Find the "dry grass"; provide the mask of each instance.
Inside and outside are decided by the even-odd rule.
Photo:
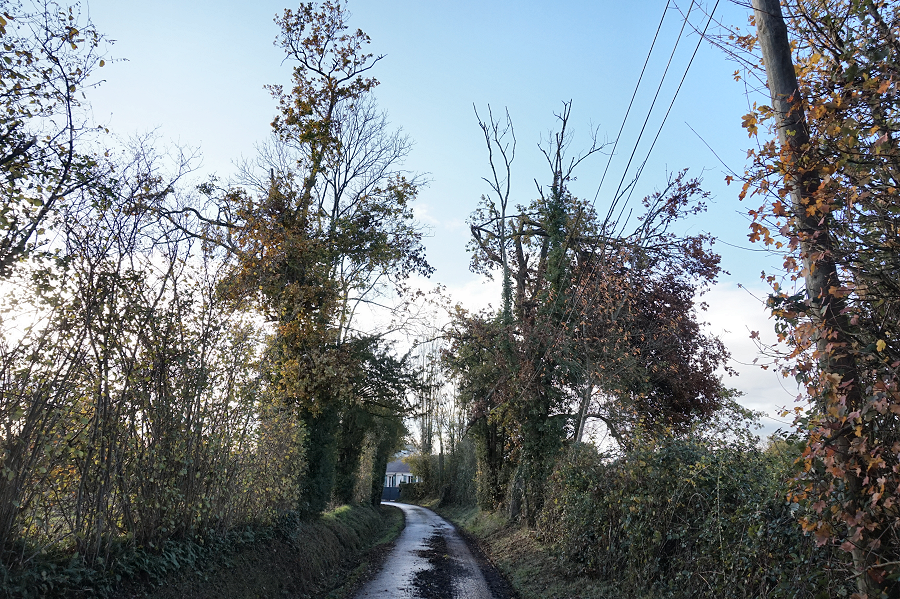
[[[598,580],[583,576],[574,575],[557,560],[551,556],[532,530],[509,522],[501,515],[481,511],[476,507],[465,507],[451,506],[442,508],[431,507],[475,538],[492,563],[501,571],[522,599],[609,599],[622,597],[621,593]]]

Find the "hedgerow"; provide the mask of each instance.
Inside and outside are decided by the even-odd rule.
[[[605,456],[592,446],[576,444],[559,461],[548,483],[548,500],[539,523],[540,536],[558,558],[579,572],[629,590],[630,597],[803,598],[850,596],[854,589],[845,556],[831,547],[817,548],[813,539],[803,533],[796,519],[805,506],[787,501],[787,480],[796,450],[785,442],[774,443],[765,451],[744,443],[715,441],[696,436],[664,439],[636,448],[616,460]]]

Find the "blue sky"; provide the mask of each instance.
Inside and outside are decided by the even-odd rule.
[[[536,144],[546,136],[563,101],[572,100],[573,151],[589,145],[591,126],[597,127],[601,138],[614,141],[666,2],[661,0],[522,2],[350,0],[351,24],[372,36],[371,52],[385,55],[373,74],[382,82],[375,92],[380,104],[416,144],[405,168],[426,175],[430,182],[419,195],[419,216],[432,232],[427,242],[429,260],[437,268],[432,280],[445,284],[461,302],[482,303],[496,290],[481,284],[468,270],[466,219],[488,187],[480,178],[488,174],[484,143],[473,109],[510,110],[519,145],[513,171],[513,199],[526,204],[534,197],[534,179],[545,180],[547,171]],[[100,72],[105,82],[90,95],[96,120],[122,136],[154,130],[162,140],[198,148],[204,157],[200,174],[215,172],[227,179],[236,160],[254,155],[254,144],[265,139],[276,107],[263,85],[289,82],[290,66],[273,43],[277,30],[272,18],[287,6],[281,1],[146,0],[141,3],[93,0],[84,5],[98,29],[116,42],[107,53],[112,58]],[[744,85],[733,80],[734,65],[722,53],[703,42],[635,192],[635,201],[663,184],[667,173],[685,168],[704,176],[706,189],[713,193],[708,214],[685,225],[691,231],[708,231],[724,242],[747,247],[746,206],[737,201],[738,188],[724,185],[725,170],[706,143],[732,168],[741,173],[750,141],[740,124],[749,102]],[[739,359],[749,363],[755,356],[747,329],[772,329],[761,306],[736,285],[742,283],[763,298],[759,275],[767,265],[765,254],[717,244],[729,273],[709,295],[711,331],[721,334]],[[620,178],[682,23],[682,12],[670,7],[598,203],[601,208]],[[683,35],[637,154],[643,159],[697,43],[697,35],[689,25]],[[751,367],[729,384],[747,390],[746,404],[771,410],[792,400],[773,375]],[[573,190],[582,197],[594,197],[607,156],[598,156],[581,168]],[[746,27],[747,9],[721,1],[716,14],[724,22]],[[695,8],[689,21],[701,29],[707,16]],[[679,0],[682,11],[691,3]]]
[[[464,220],[486,188],[480,178],[487,174],[484,146],[472,107],[511,111],[520,145],[514,172],[514,196],[527,203],[533,196],[533,179],[542,180],[546,171],[535,145],[551,128],[562,101],[573,100],[574,149],[587,145],[592,124],[604,139],[614,140],[665,4],[659,0],[628,3],[598,2],[395,2],[359,0],[350,4],[353,25],[363,28],[373,38],[372,51],[386,56],[376,69],[379,103],[417,144],[406,168],[427,175],[431,182],[421,195],[422,212],[434,221],[434,243],[442,252],[431,252],[441,281],[454,284],[468,277],[454,248]],[[133,3],[93,0],[87,5],[98,28],[116,42],[108,54],[125,61],[108,63],[102,72],[104,83],[91,95],[96,119],[121,135],[154,129],[164,139],[201,149],[205,170],[227,176],[234,160],[253,154],[254,144],[266,137],[275,106],[263,85],[289,82],[290,68],[272,42],[277,32],[272,17],[284,7],[281,1],[254,2],[152,1]],[[690,126],[731,166],[740,171],[749,141],[740,126],[740,116],[748,111],[743,85],[733,82],[734,66],[718,51],[703,43],[635,193],[637,199],[661,185],[667,172],[685,168],[704,175],[707,189],[716,195],[708,216],[694,224],[727,241],[745,246],[746,228],[734,188],[725,187],[723,167]],[[670,8],[598,205],[602,205],[618,181],[681,25],[681,13]],[[637,155],[644,156],[698,39],[688,27],[682,39]],[[738,281],[755,282],[760,270],[745,255],[719,247],[726,256],[726,267]],[[575,191],[593,198],[605,158],[598,157],[581,170]],[[723,1],[718,10],[725,22],[745,24],[745,10]],[[705,23],[704,14],[694,9],[691,20],[697,27]]]

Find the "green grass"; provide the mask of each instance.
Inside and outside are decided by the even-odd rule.
[[[474,506],[445,506],[438,509],[436,500],[426,500],[421,503],[432,509],[475,538],[493,563],[523,599],[609,599],[622,597],[621,593],[601,581],[583,576],[575,576],[556,559],[551,556],[549,552],[539,541],[534,531],[510,522],[501,514],[485,512]]]
[[[347,573],[342,584],[328,593],[327,599],[345,599],[353,594],[367,573],[378,568],[389,545],[399,536],[405,525],[404,515],[401,509],[388,506],[382,506],[386,510],[383,528],[383,533],[368,546],[362,556],[359,565]]]
[[[300,521],[291,529],[231,553],[214,556],[202,567],[182,574],[180,578],[143,593],[135,593],[135,589],[129,589],[128,596],[150,599],[179,599],[185,597],[200,599],[246,599],[277,596],[347,598],[386,546],[398,536],[404,525],[402,511],[393,507],[342,506],[315,519]]]

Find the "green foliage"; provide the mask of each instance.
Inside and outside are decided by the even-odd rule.
[[[798,506],[786,500],[791,463],[798,452],[793,448],[785,455],[783,442],[776,442],[765,452],[749,444],[716,442],[697,436],[668,437],[637,448],[617,460],[604,456],[591,446],[577,444],[560,460],[549,482],[550,492],[539,525],[541,537],[568,566],[638,597],[685,597],[735,598],[776,597],[807,598],[849,596],[855,587],[845,574],[847,562],[833,549],[817,549],[812,539],[805,535],[796,520]]]
[[[309,515],[321,513],[326,507],[331,499],[334,481],[340,412],[337,405],[325,405],[320,411],[314,414],[308,412],[300,414],[309,429],[307,442],[308,468],[301,480],[302,489],[300,503],[298,507],[301,512]]]
[[[350,30],[345,2],[327,0],[321,4],[307,3],[275,19],[281,30],[276,43],[284,49],[287,61],[293,64],[293,86],[288,90],[276,85],[269,88],[279,104],[271,144],[261,149],[256,170],[247,166],[240,185],[224,191],[218,201],[222,213],[235,215],[234,222],[216,222],[219,243],[236,257],[225,291],[240,305],[251,305],[276,328],[270,346],[272,379],[280,401],[298,408],[309,430],[306,451],[308,469],[304,477],[299,509],[310,514],[321,512],[332,498],[340,502],[353,500],[364,438],[374,429],[381,428],[385,438],[373,442],[378,447],[395,444],[396,421],[405,410],[404,395],[409,382],[403,361],[394,359],[377,336],[366,335],[352,324],[360,304],[393,303],[410,274],[430,275],[411,204],[418,190],[418,181],[407,178],[400,165],[411,147],[406,137],[390,128],[385,115],[377,109],[372,92],[378,82],[367,73],[380,59],[364,52],[370,38],[360,30]]]
[[[104,39],[78,9],[44,1],[0,0],[0,276],[6,285],[0,315],[0,594],[19,596],[93,596],[106,594],[122,581],[159,582],[217,552],[305,525],[331,501],[337,474],[337,499],[350,502],[365,478],[365,499],[377,503],[385,463],[404,436],[405,392],[414,377],[381,339],[350,328],[354,312],[368,292],[394,292],[411,273],[429,274],[411,207],[418,186],[398,169],[410,142],[391,130],[369,95],[377,81],[361,76],[377,61],[361,52],[368,39],[362,32],[348,33],[344,5],[328,2],[285,12],[279,42],[297,63],[293,92],[273,90],[283,110],[273,127],[289,164],[267,169],[265,184],[225,191],[214,219],[178,181],[192,168],[185,158],[160,156],[153,139],[139,139],[125,151],[80,155],[86,129],[79,120],[91,71],[104,65],[98,54]],[[335,513],[326,534],[336,538],[334,546],[357,548],[373,521]],[[218,191],[211,182],[196,190],[209,201]],[[50,226],[55,227],[53,244],[38,252]],[[24,256],[34,257],[26,267],[13,268]]]
[[[462,506],[476,506],[476,477],[478,472],[475,446],[471,439],[465,437],[456,447],[455,451],[445,459],[445,485],[441,488],[440,497],[441,504],[454,504]]]
[[[54,219],[68,195],[77,193],[96,179],[99,164],[84,150],[90,130],[85,123],[84,92],[92,85],[90,79],[96,68],[104,66],[101,53],[106,40],[82,14],[80,5],[64,6],[48,0],[1,0],[0,5],[0,194],[0,277],[9,277],[16,263],[36,251],[46,241],[45,230],[59,223]]]
[[[429,494],[433,494],[437,492],[440,486],[439,467],[439,456],[430,454],[416,453],[402,459],[409,467],[411,472],[418,480],[417,484],[421,485],[428,490]]]
[[[190,580],[210,567],[262,546],[276,544],[293,554],[294,563],[303,563],[307,566],[298,572],[294,568],[289,574],[309,590],[318,589],[346,561],[379,540],[386,526],[394,526],[393,537],[398,533],[393,520],[369,507],[345,506],[312,520],[298,518],[296,514],[287,514],[268,526],[246,526],[189,540],[164,542],[159,547],[131,549],[124,545],[116,546],[104,561],[90,563],[79,555],[42,555],[26,568],[12,570],[0,565],[0,596],[26,599],[84,597],[120,597],[123,584],[152,594],[152,588],[178,585],[182,579]]]
[[[557,455],[567,441],[581,442],[587,420],[599,420],[622,447],[629,447],[637,434],[657,433],[671,427],[689,428],[692,422],[708,417],[721,405],[727,393],[715,371],[726,366],[728,354],[722,342],[702,333],[696,298],[718,276],[720,257],[710,250],[710,235],[681,236],[673,232],[679,220],[704,212],[706,196],[698,179],[687,178],[685,170],[668,178],[665,188],[645,198],[634,232],[612,218],[624,196],[611,198],[606,219],[597,213],[593,204],[576,198],[568,189],[579,164],[602,149],[595,134],[590,148],[575,157],[569,156],[571,103],[564,103],[556,131],[540,148],[550,168],[546,186],[538,185],[538,198],[515,206],[516,215],[508,215],[512,158],[516,152],[511,120],[481,122],[493,179],[486,179],[492,190],[470,217],[472,270],[490,276],[503,273],[503,309],[495,314],[457,314],[445,363],[456,380],[479,457],[478,495],[484,509],[506,509],[514,520],[520,515],[532,525],[544,502],[545,483]]]
[[[378,339],[363,338],[346,345],[353,348],[352,356],[356,359],[356,373],[351,380],[349,400],[342,410],[339,435],[335,459],[336,475],[332,498],[338,503],[349,503],[354,501],[358,480],[362,475],[360,468],[368,437],[371,450],[377,450],[376,445],[399,447],[401,437],[406,430],[402,423],[402,417],[406,408],[404,400],[405,392],[415,381],[415,375],[409,371],[406,357],[398,360],[388,353],[389,345],[381,343]],[[383,479],[384,469],[380,473],[372,472],[366,474],[372,486]],[[371,502],[367,493],[364,502]]]
[[[477,501],[476,494],[477,483],[476,478],[478,473],[475,447],[475,443],[468,437],[464,437],[455,447],[454,452],[444,455],[433,455],[413,454],[406,459],[411,471],[420,481],[409,487],[411,495],[418,499],[433,497],[439,498],[439,505],[475,506]],[[405,487],[401,486],[401,496]]]
[[[379,426],[375,429],[372,437],[373,449],[371,477],[370,500],[372,505],[380,505],[384,486],[384,479],[388,463],[393,455],[402,448],[406,429],[402,419],[399,414],[393,413],[381,416]]]
[[[150,587],[163,584],[184,573],[201,567],[205,561],[242,550],[257,543],[270,541],[279,535],[296,528],[296,520],[285,516],[269,526],[248,526],[185,540],[168,540],[158,545],[134,548],[122,542],[110,547],[103,559],[91,560],[80,554],[53,552],[39,555],[26,567],[8,567],[0,564],[0,596],[19,597],[23,599],[61,597],[101,597],[114,596],[124,583],[138,583]]]
[[[426,498],[429,494],[428,486],[424,483],[420,482],[404,482],[399,484],[399,501],[414,503]]]
[[[336,463],[336,475],[333,493],[334,501],[340,504],[353,503],[355,496],[356,485],[361,460],[365,449],[365,441],[367,430],[372,423],[366,412],[358,405],[350,405],[344,411],[340,431]]]

